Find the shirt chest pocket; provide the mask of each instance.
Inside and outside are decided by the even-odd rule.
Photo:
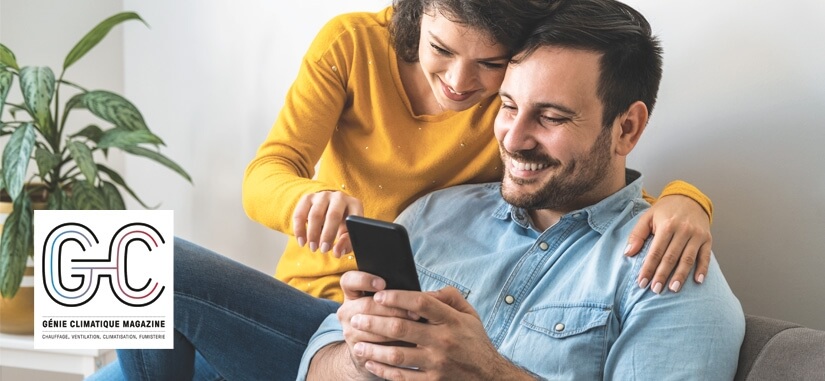
[[[455,287],[462,295],[466,300],[470,293],[470,289],[455,281],[444,276],[438,274],[422,266],[416,265],[419,276],[420,284],[423,291],[432,291],[439,290],[445,287],[450,286]]]
[[[546,305],[534,308],[527,312],[521,321],[516,333],[511,354],[514,362],[540,375],[552,375],[559,378],[572,375],[574,371],[577,376],[588,375],[588,379],[601,379],[603,366],[609,344],[608,324],[611,314],[610,306],[592,303],[560,303],[552,305]]]

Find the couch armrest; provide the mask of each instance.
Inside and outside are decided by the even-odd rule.
[[[746,315],[746,332],[740,352],[738,367],[735,380],[825,380],[825,331],[821,331],[803,327],[794,323],[753,315]]]

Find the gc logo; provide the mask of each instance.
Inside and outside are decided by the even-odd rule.
[[[73,307],[81,306],[88,302],[95,296],[103,279],[108,278],[108,284],[114,295],[123,304],[134,307],[140,307],[149,305],[156,301],[166,288],[150,277],[144,284],[136,286],[134,279],[146,272],[145,268],[130,281],[130,256],[148,255],[166,243],[159,231],[149,224],[141,223],[129,223],[121,227],[110,239],[108,251],[92,250],[100,243],[93,231],[81,223],[71,222],[58,225],[48,233],[43,246],[42,255],[42,279],[45,290],[51,299],[62,306]],[[105,253],[105,257],[93,258],[84,258],[101,252]],[[73,257],[85,257],[79,259]]]

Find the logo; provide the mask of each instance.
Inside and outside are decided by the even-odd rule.
[[[83,349],[126,348],[172,348],[173,336],[173,211],[63,211],[37,210],[34,217],[35,237],[35,348]]]

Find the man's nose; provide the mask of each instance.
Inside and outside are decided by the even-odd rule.
[[[524,114],[517,114],[512,118],[505,122],[505,133],[502,142],[503,148],[510,152],[529,150],[536,148],[537,142],[534,137],[532,125],[528,116]]]

